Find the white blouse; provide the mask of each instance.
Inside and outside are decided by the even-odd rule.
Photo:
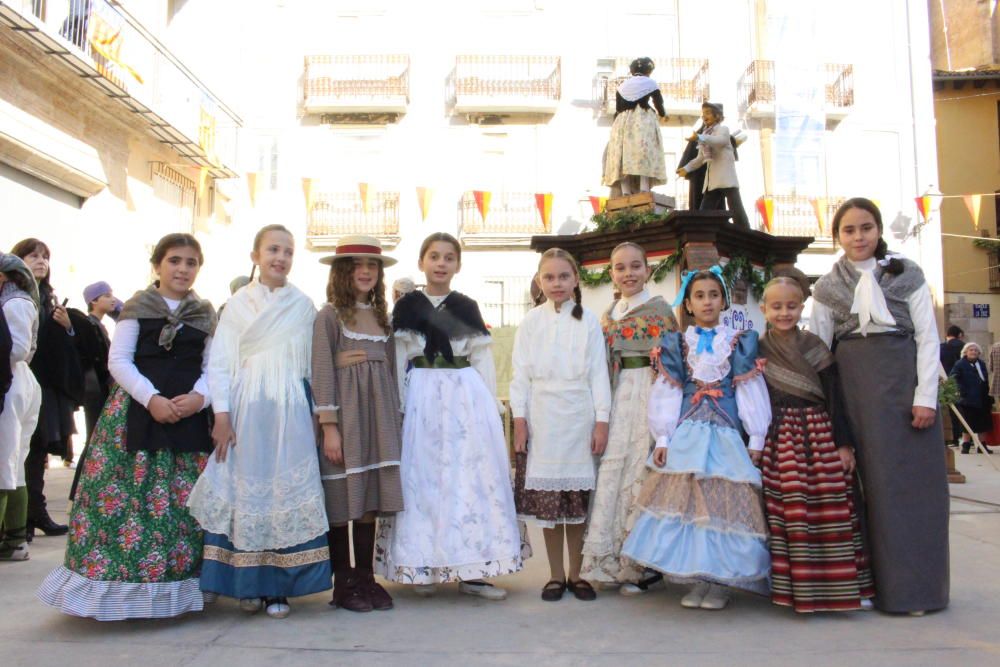
[[[917,349],[917,382],[912,405],[938,410],[938,380],[940,363],[939,350],[940,341],[935,318],[933,302],[929,287],[926,283],[908,296],[907,303],[910,317],[914,327],[914,338]],[[828,346],[832,346],[835,329],[834,315],[830,308],[814,300],[808,328],[825,342]],[[886,320],[874,316],[863,331],[861,326],[852,333],[882,333],[896,330],[895,321],[889,313],[892,325],[882,324]],[[872,258],[865,262],[853,263],[859,271],[872,270],[877,260]],[[878,296],[885,303],[884,295],[876,282],[871,281],[871,285],[879,293],[874,297],[868,303],[878,303]],[[852,312],[861,312],[865,306],[860,301],[857,288]]]
[[[24,298],[11,298],[3,305],[3,312],[7,322],[12,342],[12,348],[10,356],[10,364],[12,368],[19,362],[29,363],[33,354],[32,341],[32,333],[34,325],[34,321],[38,319],[38,312],[32,301]],[[0,401],[4,400],[0,396]]]
[[[747,377],[735,379],[735,395],[738,416],[749,438],[749,449],[756,451],[763,450],[766,433],[772,417],[769,396],[763,375],[755,371]],[[688,350],[687,361],[693,379],[708,383],[719,381],[729,374],[731,367],[732,341],[737,332],[720,325],[716,327],[711,350],[697,354],[698,335],[693,326],[689,326],[684,335]],[[680,420],[683,398],[683,387],[659,376],[655,381],[649,397],[648,414],[649,428],[656,442],[655,448],[667,448]]]
[[[134,360],[139,333],[139,322],[134,319],[124,319],[116,324],[114,335],[109,350],[109,372],[118,384],[135,400],[146,407],[153,396],[160,393],[150,380],[139,371],[135,364]],[[206,374],[210,346],[212,338],[210,336],[205,339],[205,344],[202,363],[202,373],[191,390],[204,396],[203,410],[212,404]],[[176,310],[181,301],[163,297],[171,311]],[[178,329],[183,328],[183,323]]]
[[[581,321],[572,317],[573,303],[568,300],[557,313],[553,303],[548,301],[529,311],[518,328],[512,356],[513,376],[510,386],[510,404],[513,417],[520,418],[527,414],[532,381],[560,381],[585,384],[589,387],[595,411],[596,421],[608,422],[612,401],[603,334],[598,319],[591,311],[584,309]]]
[[[458,339],[449,339],[453,355],[468,357],[471,367],[477,371],[491,394],[496,398],[496,373],[494,360],[492,354],[492,339],[489,335],[482,334]],[[398,382],[401,405],[406,406],[406,377],[407,365],[410,359],[424,355],[425,337],[421,334],[406,329],[394,333]],[[448,295],[436,296],[426,295],[436,309]],[[497,401],[498,410],[501,414],[505,411],[502,403]]]
[[[644,304],[653,297],[645,287],[642,291],[630,297],[622,297],[616,304],[611,313],[611,317],[613,321],[620,321],[632,311]]]

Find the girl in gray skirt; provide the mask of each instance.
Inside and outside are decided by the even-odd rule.
[[[949,498],[942,446],[941,420],[937,410],[939,341],[931,294],[920,267],[910,260],[887,253],[880,210],[869,199],[853,197],[842,204],[833,218],[833,235],[844,249],[844,255],[816,284],[810,329],[834,350],[847,416],[853,433],[864,502],[876,590],[875,605],[880,611],[918,614],[947,607],[949,588],[948,520]]]

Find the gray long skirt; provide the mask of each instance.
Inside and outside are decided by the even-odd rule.
[[[912,403],[916,382],[916,346],[912,337],[895,335],[870,335],[865,338],[844,338],[837,343],[836,356],[847,415],[854,434],[858,469],[862,483],[867,519],[867,534],[876,589],[875,605],[882,611],[903,612],[941,609],[947,606],[949,597],[949,498],[940,413],[932,427],[922,430],[912,428]]]

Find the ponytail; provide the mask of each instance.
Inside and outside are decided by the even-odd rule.
[[[884,265],[883,271],[888,274],[897,275],[901,274],[904,269],[903,263],[898,258],[890,258]],[[881,263],[885,260],[888,253],[888,246],[884,239],[880,236],[874,255]]]
[[[575,319],[580,320],[582,319],[583,312],[581,291],[578,282],[573,291],[575,304],[571,314]]]

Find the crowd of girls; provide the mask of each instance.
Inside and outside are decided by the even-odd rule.
[[[541,598],[595,600],[595,584],[637,596],[664,582],[686,583],[682,607],[718,610],[727,606],[734,588],[759,594],[801,613],[872,608],[918,615],[948,603],[948,496],[936,403],[937,335],[929,289],[917,264],[887,253],[878,207],[861,198],[845,201],[832,223],[845,254],[812,289],[802,274],[790,270],[768,282],[761,301],[767,332],[734,331],[719,321],[731,302],[720,268],[685,272],[673,306],[645,289],[651,271],[642,247],[624,242],[611,253],[611,276],[619,295],[600,317],[581,306],[578,268],[571,254],[555,248],[541,255],[536,281],[544,300],[527,314],[515,337],[510,392],[514,457],[513,476],[498,402],[490,333],[474,300],[450,288],[462,265],[461,244],[449,234],[434,233],[423,242],[417,261],[426,285],[401,297],[389,313],[383,270],[394,262],[370,236],[343,237],[331,257],[326,302],[320,311],[289,280],[295,240],[280,224],[260,229],[250,250],[256,276],[229,299],[221,319],[192,289],[205,258],[191,235],[170,234],[159,241],[150,260],[157,280],[125,303],[108,362],[116,383],[91,438],[72,509],[65,561],[41,584],[39,599],[67,613],[107,620],[197,612],[220,595],[238,599],[242,610],[286,617],[293,597],[333,588],[331,605],[355,612],[390,609],[394,600],[374,575],[427,596],[451,581],[465,594],[500,601],[508,594],[491,579],[517,572],[530,554],[524,524],[541,526],[550,573]],[[26,366],[38,335],[38,285],[25,264],[6,254],[0,260],[0,303],[12,336],[13,380],[2,417],[5,434],[0,470],[4,555],[24,547],[23,463],[42,397]],[[799,328],[804,301],[814,300],[810,333]]]

